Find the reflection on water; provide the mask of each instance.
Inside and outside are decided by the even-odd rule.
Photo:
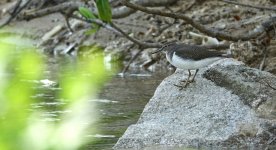
[[[123,77],[119,74],[115,76],[108,82],[103,87],[98,95],[97,99],[92,98],[88,101],[97,106],[96,109],[99,119],[93,127],[97,129],[95,133],[91,134],[88,131],[86,138],[90,141],[94,140],[81,149],[92,149],[94,150],[111,149],[118,139],[124,132],[130,124],[136,123],[144,107],[153,94],[156,88],[159,84],[169,73],[151,73],[147,72],[143,73],[139,73],[130,73]],[[37,88],[39,92],[35,95],[33,95],[33,98],[39,98],[38,102],[32,104],[32,109],[45,111],[41,117],[43,121],[48,121],[55,122],[59,121],[62,114],[71,112],[69,111],[71,110],[61,111],[62,106],[66,104],[66,101],[55,99],[57,91],[61,90],[57,85],[55,79],[59,65],[58,67],[55,62],[46,72],[49,78],[39,81],[35,81],[37,84]]]
[[[152,75],[148,74],[148,76],[133,76],[133,74],[124,78],[120,77],[116,77],[112,79],[109,83],[107,83],[99,95],[102,100],[97,100],[96,103],[100,114],[100,118],[97,124],[99,131],[98,136],[93,136],[97,139],[94,142],[89,144],[87,149],[110,149],[115,144],[118,139],[124,132],[129,125],[136,123],[144,107],[153,94],[156,88],[165,76],[160,74]]]

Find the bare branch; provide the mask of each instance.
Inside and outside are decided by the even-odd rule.
[[[31,0],[26,1],[20,8],[20,6],[22,2],[22,0],[18,0],[14,7],[13,11],[8,19],[1,25],[0,24],[0,28],[1,28],[8,24],[22,11],[31,1]]]
[[[122,36],[122,34],[108,24],[104,22],[99,19],[95,19],[87,20],[76,15],[75,15],[70,16],[75,19],[81,20],[81,21],[89,23],[94,23],[104,28],[113,32],[118,35]]]
[[[163,45],[161,44],[155,43],[151,43],[143,42],[131,37],[121,29],[114,24],[115,23],[110,23],[108,24],[98,19],[96,19],[86,20],[75,15],[71,16],[76,19],[77,19],[90,23],[95,23],[115,33],[123,36],[134,43],[140,46],[141,49],[152,48],[159,48]]]
[[[110,23],[108,24],[98,19],[96,19],[86,20],[82,18],[75,15],[71,16],[76,19],[81,20],[85,22],[91,23],[95,23],[119,35],[123,36],[134,43],[135,44],[139,45],[141,49],[154,48],[158,48],[162,47],[163,44],[157,43],[153,43],[143,42],[137,39],[131,37],[116,25],[114,23]],[[225,49],[229,48],[229,44],[221,44],[219,45],[214,45],[202,46],[203,48],[210,49],[217,49],[217,50],[221,49]]]
[[[206,27],[198,22],[195,21],[189,17],[182,14],[176,13],[170,13],[158,10],[149,9],[147,8],[136,4],[130,3],[126,0],[120,0],[122,4],[133,9],[135,9],[148,13],[163,16],[172,18],[181,19],[185,21],[192,26],[197,29],[201,32],[209,36],[219,38],[217,39],[222,39],[232,41],[237,41],[241,40],[244,41],[252,39],[257,37],[263,33],[265,29],[262,27],[252,31],[247,34],[238,35],[228,34],[227,33],[212,29]]]
[[[132,57],[124,68],[122,72],[123,77],[125,73],[126,73],[130,66],[132,62],[136,59],[137,59],[137,58],[141,53],[143,50],[144,49],[141,49]]]
[[[50,7],[40,10],[33,12],[28,12],[24,14],[21,16],[20,17],[24,19],[31,19],[47,15],[54,13],[63,11],[69,9],[77,10],[79,7],[84,6],[85,6],[85,3],[81,2],[73,1],[69,1],[71,2],[65,2],[52,7]],[[136,10],[123,6],[124,7],[114,8],[112,11],[112,18],[117,19],[126,17],[135,12],[136,12]],[[178,0],[161,0],[157,1],[139,0],[134,1],[141,5],[146,6],[152,7],[163,6],[171,4],[177,1]],[[91,7],[91,11],[97,14],[97,13],[96,9],[92,8]]]
[[[47,8],[33,12],[26,12],[23,14],[19,16],[19,18],[26,19],[26,20],[35,18],[40,17],[54,13],[59,12],[66,10],[70,8],[70,10],[76,10],[80,7],[85,5],[85,4],[80,2],[70,1],[71,2],[67,2],[51,7]]]
[[[129,40],[136,44],[140,46],[141,49],[150,48],[158,48],[162,47],[162,45],[157,43],[148,43],[140,41],[131,37],[126,33],[118,27],[113,23],[110,23],[110,25],[124,36]]]
[[[134,3],[141,5],[145,7],[154,7],[167,6],[176,2],[178,0],[154,0],[156,1],[152,0],[134,0]],[[129,16],[131,14],[136,12],[138,10],[132,9],[124,6],[122,7],[116,8],[113,10],[112,11],[112,18],[116,19],[121,18],[123,18]]]

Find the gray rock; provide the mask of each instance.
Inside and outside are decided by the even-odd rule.
[[[187,71],[178,70],[172,75],[168,77],[160,84],[155,93],[146,106],[137,123],[128,127],[126,131],[113,148],[116,149],[148,149],[152,150],[156,149],[160,150],[175,149],[186,147],[209,149],[221,149],[230,148],[234,149],[241,148],[259,149],[270,148],[276,144],[276,115],[275,111],[276,101],[276,92],[275,88],[276,82],[276,77],[269,73],[250,68],[232,59],[224,59],[209,67],[201,69],[196,78],[196,82],[192,83],[185,89],[180,91],[174,84],[179,84],[179,80],[187,78]]]

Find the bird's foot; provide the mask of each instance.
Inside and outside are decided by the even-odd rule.
[[[186,80],[184,84],[177,85],[179,84],[174,84],[174,86],[178,87],[180,91],[181,90],[182,90],[187,87],[191,82],[192,84],[191,80],[187,80],[187,82]],[[182,80],[181,82],[183,82]]]
[[[181,90],[184,89],[186,86],[174,84],[174,86],[178,87],[180,91]]]
[[[185,80],[180,80],[180,82],[187,82],[188,79],[183,79]]]
[[[184,82],[184,83],[188,82],[193,83],[191,82],[195,82],[195,80],[191,80],[185,79],[186,80],[182,80],[179,82]]]

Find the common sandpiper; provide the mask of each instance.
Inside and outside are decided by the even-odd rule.
[[[194,45],[182,44],[172,43],[168,43],[156,51],[151,54],[153,54],[158,52],[165,51],[167,60],[174,66],[179,69],[188,70],[188,78],[185,80],[180,81],[185,83],[182,85],[174,85],[181,89],[186,88],[190,83],[194,82],[195,77],[198,72],[199,69],[207,66],[221,59],[230,57],[231,55],[227,53],[223,52],[206,49],[200,46]],[[195,70],[195,74],[193,76],[191,80],[190,81],[191,74],[190,70]]]

